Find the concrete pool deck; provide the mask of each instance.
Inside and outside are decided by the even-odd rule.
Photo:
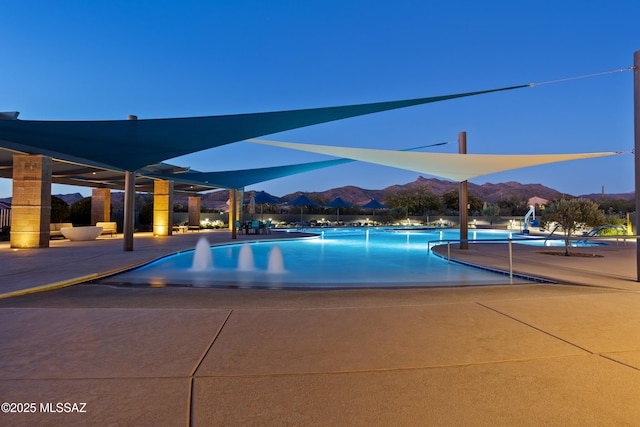
[[[316,291],[180,288],[120,288],[101,285],[65,286],[104,272],[110,272],[181,250],[192,249],[201,235],[213,242],[231,241],[227,232],[181,234],[165,238],[136,236],[133,252],[123,252],[121,238],[106,238],[91,242],[52,241],[52,248],[14,251],[0,243],[0,295],[12,295],[33,287],[52,285],[60,289],[0,299],[0,402],[35,404],[35,413],[0,413],[2,425],[521,425],[635,425],[640,417],[640,286],[635,280],[635,242],[588,249],[600,257],[568,257],[539,254],[540,247],[514,245],[514,271],[553,279],[560,284],[542,284],[423,289]],[[508,266],[505,245],[484,244],[462,252],[452,247],[452,258],[503,269]]]

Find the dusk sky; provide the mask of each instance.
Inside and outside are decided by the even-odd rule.
[[[0,111],[19,111],[23,120],[115,120],[134,114],[143,119],[219,115],[323,107],[435,96],[551,81],[632,67],[634,51],[640,50],[640,1],[513,1],[316,1],[35,1],[5,1],[0,12],[1,58]],[[573,195],[601,192],[618,193],[633,191],[633,71],[620,72],[435,103],[334,122],[261,137],[278,141],[384,149],[401,149],[446,141],[450,144],[431,149],[435,152],[456,153],[458,132],[466,131],[469,154],[542,154],[623,151],[627,154],[526,168],[477,178],[474,183],[517,181],[523,183],[539,183]],[[247,189],[264,190],[279,196],[296,191],[321,191],[350,184],[372,190],[417,180],[419,173],[358,162],[261,183]],[[219,171],[279,165],[329,159],[321,155],[241,142],[166,161],[202,171]],[[55,185],[52,193],[80,192],[89,196],[90,189]],[[11,197],[11,180],[0,178],[0,197]]]

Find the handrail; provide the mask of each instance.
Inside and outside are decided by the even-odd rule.
[[[449,243],[447,244],[456,243],[461,243],[465,242],[470,243],[505,243],[511,240],[517,241],[520,240],[524,241],[539,240],[543,239],[532,237],[524,237],[520,238],[507,238],[485,239],[436,239],[427,241],[427,247],[430,251],[432,244],[443,243]],[[554,240],[560,240],[559,238]]]
[[[620,234],[620,230],[621,232],[626,233],[626,229],[624,226],[620,225],[607,224],[607,225],[600,226],[596,228],[593,228],[587,233],[582,236],[585,239],[581,239],[581,241],[587,242],[587,240],[596,237],[613,237],[615,236],[598,236],[599,232],[606,229],[615,229],[616,233],[615,237],[619,236],[625,236],[626,234]]]
[[[539,240],[547,242],[548,238],[540,237],[523,237],[519,238],[485,239],[438,239],[427,241],[427,250],[431,251],[432,245],[441,244],[446,242],[447,246],[447,262],[451,263],[451,243],[460,243],[464,242],[471,243],[508,243],[509,276],[511,280],[513,277],[513,253],[512,246],[513,242],[519,243],[526,241]],[[622,236],[625,246],[627,238],[637,241],[640,237],[639,235],[623,235],[619,236],[598,236],[589,237],[590,240],[610,240],[614,237],[616,237],[616,244],[618,244],[620,236],[621,238]],[[565,239],[573,241],[586,241],[583,236],[571,236]],[[551,240],[564,241],[564,237],[553,239]]]
[[[430,251],[431,246],[441,242],[444,243],[460,243],[464,242],[471,243],[506,243],[509,241],[519,242],[520,241],[526,242],[535,241],[545,241],[549,240],[564,241],[566,237],[558,237],[551,239],[542,236],[538,237],[527,237],[523,236],[519,238],[515,237],[509,238],[483,239],[436,239],[427,241],[428,249]],[[625,239],[636,240],[640,239],[640,235],[617,235],[613,236],[591,236],[585,239],[585,236],[571,236],[566,239],[573,241],[598,240],[611,240],[615,238],[617,242],[621,238],[625,241],[627,240]]]
[[[560,226],[559,224],[556,224],[551,232],[546,236],[545,241],[545,242],[552,237],[555,232]]]

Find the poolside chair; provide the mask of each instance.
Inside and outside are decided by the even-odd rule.
[[[267,220],[261,227],[261,232],[263,232],[267,234],[271,234],[270,229],[271,231],[271,225],[272,221],[271,220]]]
[[[236,230],[238,233],[242,233],[244,231],[244,227],[241,225],[240,221],[236,221]]]

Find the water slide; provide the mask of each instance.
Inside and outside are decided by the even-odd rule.
[[[530,206],[530,208],[524,218],[524,225],[523,229],[522,234],[529,234],[529,228],[530,222],[532,226],[538,226],[538,222],[535,218],[535,208],[534,206]],[[529,218],[533,217],[531,220]]]

